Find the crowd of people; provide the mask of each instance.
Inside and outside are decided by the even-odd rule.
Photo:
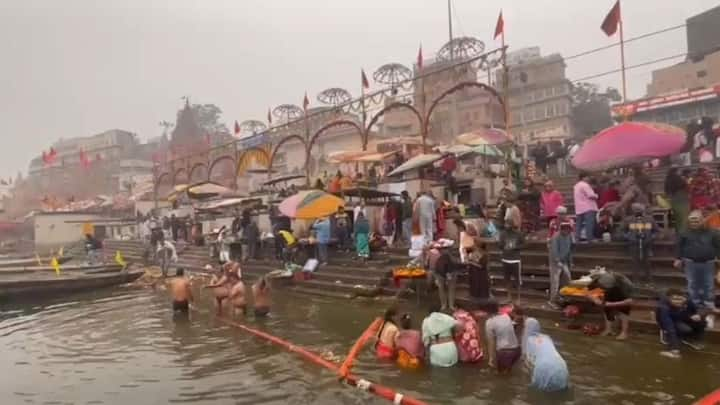
[[[376,335],[375,352],[378,359],[396,362],[401,369],[417,369],[426,365],[437,367],[452,367],[459,363],[479,365],[487,358],[487,364],[501,374],[508,374],[522,357],[529,369],[531,386],[542,391],[550,392],[564,390],[569,386],[569,371],[565,361],[557,350],[552,339],[541,332],[539,322],[534,318],[525,316],[520,307],[499,307],[496,301],[490,301],[487,312],[472,313],[460,307],[456,308],[449,314],[436,305],[432,306],[418,329],[414,328],[412,317],[408,312],[399,318],[396,309],[391,307],[385,312],[382,325]],[[478,318],[486,318],[484,325],[484,339]],[[483,340],[487,342],[487,350],[483,349]]]

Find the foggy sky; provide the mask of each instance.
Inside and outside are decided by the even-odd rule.
[[[86,136],[116,127],[138,133],[143,140],[160,134],[159,120],[173,121],[184,94],[197,103],[215,103],[223,109],[226,123],[248,119],[265,119],[268,107],[284,103],[300,104],[305,90],[312,98],[326,87],[343,87],[358,95],[360,67],[370,73],[383,63],[398,62],[411,66],[421,42],[426,57],[431,57],[448,38],[446,0],[95,0],[0,0],[0,170],[0,177],[15,176],[18,170],[27,171],[28,161],[60,137]],[[504,10],[508,46],[512,49],[540,45],[543,53],[560,52],[565,56],[612,43],[598,27],[615,0],[454,0],[454,35],[473,35],[485,41],[487,50],[500,45],[491,38],[499,8]],[[718,4],[716,0],[627,0],[622,3],[626,38],[683,23],[686,18]],[[625,58],[630,65],[687,51],[683,29],[627,45]],[[613,49],[567,62],[570,80],[618,68],[618,49]],[[679,60],[628,71],[629,97],[641,97],[653,69]],[[621,87],[619,73],[592,81],[601,85]]]

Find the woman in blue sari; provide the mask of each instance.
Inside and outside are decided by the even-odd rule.
[[[566,362],[557,351],[551,338],[547,335],[540,332],[540,326],[538,321],[534,318],[526,318],[524,325],[522,344],[523,352],[526,363],[531,371],[531,387],[547,392],[561,391],[568,387],[569,379],[569,374]]]

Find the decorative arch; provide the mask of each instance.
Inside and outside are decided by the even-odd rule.
[[[182,174],[186,180],[184,181],[189,183],[190,179],[188,175],[188,171],[184,168],[179,168],[181,169],[176,170],[173,176],[173,184],[175,185],[179,184],[178,182],[181,176]]]
[[[274,147],[270,155],[270,159],[268,169],[272,169],[273,164],[279,148],[289,141],[296,139],[302,143],[307,152],[307,145],[304,138],[302,136],[295,134],[286,137],[280,140]]]
[[[446,97],[451,94],[467,87],[474,87],[486,90],[494,96],[500,104],[504,111],[506,107],[503,99],[496,89],[483,83],[477,82],[461,82],[445,91],[432,102],[428,110],[423,123],[424,128],[428,128],[430,117],[439,103],[441,101]]]
[[[271,158],[269,148],[257,147],[251,147],[240,152],[238,156],[236,172],[239,175],[250,166],[253,161],[257,162],[259,165],[270,168]]]
[[[413,106],[411,104],[402,102],[394,102],[386,106],[373,116],[368,124],[366,129],[368,134],[370,133],[370,129],[375,125],[380,118],[388,112],[395,109],[402,109],[400,108],[408,109],[417,117],[422,133],[423,119],[421,113]],[[366,138],[365,142],[369,141]]]
[[[359,135],[360,135],[362,148],[365,148],[366,142],[363,128],[360,125],[353,121],[345,119],[341,119],[330,122],[322,127],[311,137],[306,149],[306,154],[309,156],[316,141],[318,137],[328,130],[335,127],[347,125],[351,126],[357,129]]]
[[[195,163],[191,168],[189,174],[189,181],[194,182],[197,177],[199,177],[198,181],[204,181],[209,179],[209,173],[207,165],[204,163]],[[196,173],[202,173],[201,175],[196,175]],[[201,169],[205,171],[203,173],[201,170]]]
[[[232,178],[232,183],[228,184],[223,184],[224,185],[234,189],[236,180],[236,170],[237,166],[234,158],[228,155],[224,155],[219,157],[213,161],[209,168],[208,173],[208,179],[212,180],[214,171],[217,165],[223,162],[229,162],[231,169],[230,173],[232,176],[228,176],[228,179]],[[216,182],[223,183],[224,178],[222,180],[217,178]]]
[[[165,172],[159,175],[156,179],[155,186],[155,190],[158,195],[162,194],[164,192],[169,192],[169,191],[173,184],[172,181],[171,173]],[[167,190],[164,190],[163,187],[167,187]]]

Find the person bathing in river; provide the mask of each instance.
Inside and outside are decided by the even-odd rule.
[[[169,282],[169,288],[172,298],[172,309],[175,314],[181,314],[186,317],[189,313],[190,305],[194,300],[189,279],[184,276],[184,268],[178,268],[176,272],[176,277]]]
[[[496,368],[500,374],[505,374],[510,372],[515,364],[521,356],[521,350],[514,327],[513,321],[509,315],[499,313],[499,308],[496,301],[491,301],[488,306],[488,312],[490,316],[485,324],[488,349],[488,363],[490,367]]]
[[[254,312],[256,318],[260,317],[264,317],[268,315],[270,311],[271,303],[270,285],[266,277],[262,277],[259,281],[252,286],[252,289],[254,297]]]
[[[241,278],[241,269],[239,263],[232,261],[222,265],[219,272],[213,276],[210,283],[204,288],[210,288],[214,290],[216,300],[217,314],[218,316],[222,315],[222,306],[223,302],[230,294],[231,289]]]
[[[424,361],[425,355],[425,349],[423,345],[422,336],[419,330],[412,329],[412,319],[410,314],[406,313],[401,318],[400,324],[401,328],[396,337],[397,357],[397,363],[400,368],[407,369],[417,369],[421,367]]]
[[[397,314],[396,309],[391,307],[385,311],[383,323],[377,335],[377,342],[375,348],[377,357],[382,360],[391,360],[395,358],[396,354],[396,341],[399,331],[399,330],[395,322],[395,318]]]
[[[245,290],[245,285],[241,278],[230,288],[229,292],[229,296],[230,302],[232,306],[234,316],[243,315],[243,316],[247,314],[247,306]]]
[[[605,320],[605,329],[602,335],[607,336],[611,335],[613,323],[617,317],[620,320],[621,330],[617,337],[617,340],[626,340],[628,336],[629,322],[629,318],[632,306],[632,294],[634,286],[630,280],[624,275],[617,273],[608,272],[599,275],[588,285],[588,289],[600,288],[604,290],[604,300],[596,297],[590,298],[594,303],[603,309]]]
[[[458,352],[457,347],[453,338],[453,333],[456,328],[460,326],[454,318],[440,311],[440,306],[437,304],[433,304],[430,309],[429,314],[423,321],[422,326],[422,336],[423,342],[429,354],[430,364],[434,366],[445,367],[453,367],[458,361]]]
[[[547,335],[540,332],[540,323],[534,318],[525,318],[523,330],[522,349],[525,361],[531,371],[531,387],[547,392],[552,392],[564,390],[568,387],[569,374],[566,362],[561,356],[557,350],[551,338]]]
[[[455,334],[455,340],[458,350],[459,358],[460,362],[467,363],[479,363],[483,357],[483,352],[478,324],[474,317],[467,311],[461,308],[457,308],[453,313],[453,317],[461,326],[456,329]]]

